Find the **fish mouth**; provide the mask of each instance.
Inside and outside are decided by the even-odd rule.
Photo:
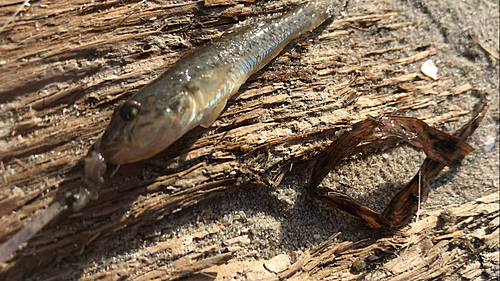
[[[85,158],[85,162],[84,173],[83,181],[90,193],[91,197],[93,200],[97,199],[99,189],[104,182],[104,176],[107,167],[105,157],[98,151],[94,150],[90,150]]]
[[[100,142],[99,145],[96,145],[94,151],[104,158],[106,163],[118,165],[126,164],[131,163],[136,161],[131,161],[131,156],[134,156],[133,150],[130,149],[129,146],[125,146],[121,144],[112,145],[107,145],[104,147],[100,147]],[[98,156],[93,156],[96,157]]]
[[[150,157],[154,155],[158,152],[157,141],[152,145],[148,145],[138,149],[131,149],[130,146],[108,145],[102,146],[102,138],[98,138],[84,159],[84,167],[82,183],[77,194],[68,193],[66,196],[67,204],[71,207],[74,212],[79,211],[85,207],[90,202],[98,199],[100,187],[105,183],[104,176],[107,169],[107,164],[112,164],[116,165],[116,169],[111,173],[113,174],[117,171],[121,164],[125,164],[139,161]]]
[[[131,163],[138,161],[134,159],[135,155],[140,154],[140,149],[134,148],[137,146],[130,142],[116,141],[112,141],[106,140],[102,141],[99,139],[94,145],[93,150],[101,155],[105,160],[109,164],[119,165]]]
[[[102,154],[108,163],[119,165],[133,163],[146,159],[150,158],[164,150],[171,145],[172,141],[166,141],[162,139],[157,140],[157,141],[139,146],[134,146],[133,148],[130,146],[123,146],[116,150],[108,150],[110,151],[101,150]]]
[[[97,200],[100,188],[104,183],[104,176],[107,168],[106,159],[103,154],[100,150],[101,142],[101,138],[99,138],[94,144],[88,153],[84,160],[84,168],[83,183],[86,190],[86,197],[89,197],[90,200]]]
[[[121,150],[116,150],[112,151],[102,152],[102,155],[104,155],[108,162],[116,165],[129,164],[127,163],[137,162],[132,160],[134,159],[130,157],[132,156],[128,149],[119,149]]]
[[[104,175],[106,172],[107,167],[105,159],[101,152],[97,149],[101,143],[99,138],[94,145],[89,151],[84,160],[84,170],[82,180],[82,184],[79,189],[78,193],[72,193],[68,192],[66,195],[66,201],[69,207],[75,212],[79,211],[85,207],[90,201],[97,200],[100,188],[104,181]]]

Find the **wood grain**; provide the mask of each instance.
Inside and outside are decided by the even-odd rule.
[[[148,248],[144,257],[169,248],[168,269],[162,268],[135,276],[135,269],[146,266],[141,262],[124,263],[105,273],[94,272],[83,278],[79,273],[87,263],[100,259],[106,250],[128,241],[141,226],[147,225],[170,213],[176,213],[203,200],[256,183],[271,187],[278,185],[292,164],[299,164],[310,159],[329,144],[335,133],[366,117],[388,112],[420,116],[432,127],[470,113],[466,108],[447,106],[441,102],[452,96],[471,95],[471,88],[444,78],[434,82],[418,72],[418,65],[438,52],[429,42],[408,42],[403,38],[395,38],[393,32],[413,24],[398,18],[398,14],[369,2],[362,2],[347,10],[343,16],[329,22],[291,44],[282,54],[249,80],[229,103],[221,117],[208,129],[196,128],[164,152],[151,159],[122,167],[102,191],[99,199],[79,214],[66,214],[45,228],[0,267],[0,280],[18,280],[44,273],[59,279],[118,279],[128,276],[145,280],[178,278],[223,263],[238,249],[229,249],[221,253],[217,247],[190,252],[175,249],[181,242],[172,240],[159,248]],[[46,1],[25,7],[2,32],[0,38],[0,158],[3,167],[0,195],[0,242],[5,241],[52,202],[62,199],[65,193],[78,189],[82,168],[82,157],[107,124],[115,107],[135,91],[152,80],[185,53],[218,36],[237,22],[256,15],[265,15],[288,10],[297,5],[298,1],[257,2],[253,3],[212,1],[208,7],[201,1],[158,2],[140,1]],[[6,22],[18,6],[6,1],[0,11],[0,22]],[[108,245],[100,252],[91,249],[126,229],[131,237],[122,237]],[[72,272],[57,267],[62,260],[85,261]],[[311,264],[321,262],[312,256],[295,268],[313,268]],[[312,274],[310,270],[292,274]],[[146,259],[142,262],[149,264],[155,261]]]

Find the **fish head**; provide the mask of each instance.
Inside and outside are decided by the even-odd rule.
[[[99,144],[95,149],[105,158],[107,163],[119,164],[118,165],[135,162],[149,158],[165,149],[187,132],[192,127],[189,127],[194,116],[193,109],[193,101],[188,92],[182,90],[170,95],[155,95],[164,97],[159,99],[152,95],[144,97],[134,97],[124,103],[114,112],[111,122],[105,131]]]
[[[67,204],[75,211],[80,211],[89,201],[97,199],[99,190],[104,181],[104,176],[108,164],[115,164],[117,169],[121,164],[133,163],[151,157],[169,146],[191,128],[195,106],[193,98],[187,91],[179,90],[175,94],[167,95],[138,95],[125,102],[116,109],[107,128],[102,136],[96,140],[85,158],[83,184],[78,193],[67,195]],[[164,99],[154,98],[159,96]]]

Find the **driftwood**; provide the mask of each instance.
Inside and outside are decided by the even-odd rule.
[[[366,117],[389,112],[417,116],[434,127],[468,114],[471,109],[450,104],[445,100],[466,96],[474,103],[477,91],[472,85],[444,77],[435,81],[420,73],[418,66],[438,52],[430,42],[414,42],[398,37],[397,32],[414,23],[398,19],[398,13],[373,3],[360,3],[348,9],[342,17],[330,21],[290,45],[279,57],[249,80],[229,103],[219,120],[209,129],[196,128],[164,152],[149,160],[122,167],[103,189],[98,200],[78,214],[64,214],[41,231],[19,251],[4,262],[0,270],[0,280],[15,280],[32,277],[64,279],[79,278],[91,280],[99,278],[114,280],[129,276],[145,280],[184,277],[202,271],[208,279],[214,271],[218,277],[231,276],[239,263],[247,279],[270,277],[320,278],[330,275],[334,278],[355,278],[361,271],[364,276],[400,276],[435,265],[436,259],[447,256],[439,270],[446,271],[464,262],[455,258],[456,241],[469,241],[469,232],[455,231],[455,226],[439,232],[444,236],[429,238],[425,236],[435,228],[436,215],[427,209],[429,216],[419,222],[415,233],[408,227],[398,234],[377,241],[343,242],[327,242],[319,248],[278,256],[269,262],[264,259],[234,260],[241,247],[231,246],[248,244],[249,238],[242,235],[207,248],[192,250],[188,237],[172,238],[140,249],[134,262],[118,262],[105,271],[85,272],[86,267],[105,258],[107,250],[130,242],[141,227],[149,227],[164,218],[212,197],[254,184],[270,187],[277,187],[293,167],[311,159],[329,144],[335,133]],[[300,2],[294,1],[243,3],[248,1],[201,1],[170,3],[117,1],[93,2],[75,0],[32,5],[24,8],[0,34],[0,166],[2,173],[2,187],[0,191],[0,243],[7,240],[47,206],[64,198],[66,192],[77,190],[82,170],[82,157],[107,124],[111,114],[119,103],[159,74],[180,56],[194,47],[221,35],[223,30],[248,17],[288,10]],[[470,226],[485,233],[472,246],[458,253],[465,259],[471,254],[489,255],[499,248],[490,231],[498,226]],[[476,205],[487,209],[486,223],[498,222],[498,199],[488,197],[484,204],[472,201],[470,207],[450,207],[462,226],[474,224],[459,216],[464,212],[480,212]],[[398,258],[385,262],[383,268],[372,271],[383,253],[395,253],[408,245],[409,249]],[[0,12],[1,22],[7,22],[22,2],[8,1]],[[199,233],[193,238],[201,240],[221,229],[214,228]],[[403,260],[412,254],[422,257],[422,263],[409,264]],[[262,267],[268,271],[264,276],[244,269]],[[442,255],[434,248],[454,244]],[[75,267],[67,268],[60,265],[67,260]],[[161,260],[165,265],[152,269],[152,265]],[[162,236],[151,230],[147,237]],[[126,247],[138,251],[140,245]],[[242,257],[255,257],[246,252]],[[476,253],[479,249],[491,252]]]

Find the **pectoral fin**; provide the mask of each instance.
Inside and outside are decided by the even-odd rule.
[[[200,124],[202,127],[207,128],[211,126],[220,115],[221,113],[224,109],[226,105],[227,101],[226,99],[223,99],[216,105],[210,113],[203,117],[203,118]]]
[[[223,65],[225,66],[215,68],[191,80],[187,85],[188,90],[195,95],[196,101],[198,108],[203,109],[204,114],[201,121],[200,125],[205,128],[210,127],[220,115],[226,106],[227,100],[239,87],[238,81],[231,81],[231,85],[238,85],[238,87],[224,87],[224,84],[229,82],[226,81],[231,65]],[[222,93],[219,92],[221,88],[227,90],[217,102],[217,95]]]

